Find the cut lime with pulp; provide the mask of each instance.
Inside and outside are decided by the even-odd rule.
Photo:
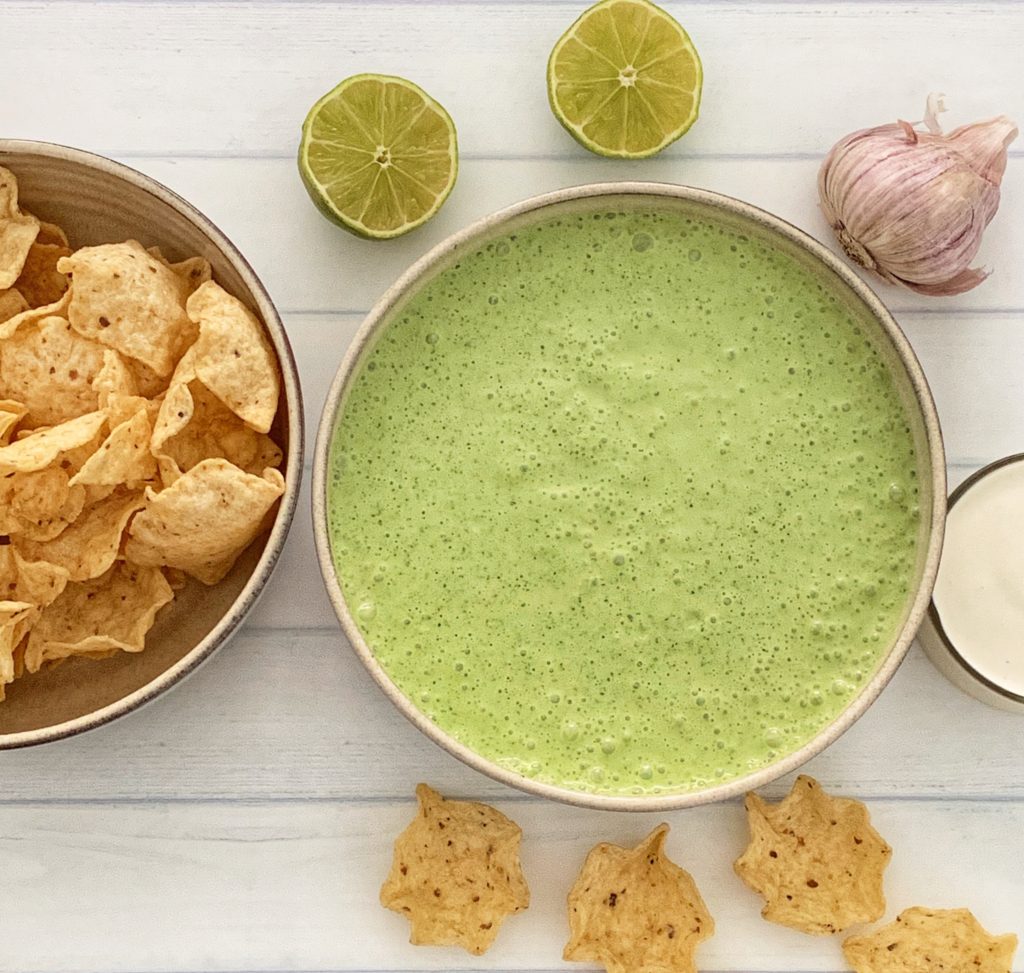
[[[548,63],[547,81],[551,109],[560,122],[585,148],[604,156],[636,159],[653,155],[683,135],[698,118],[702,81],[702,63],[687,33],[670,15],[648,0],[602,0],[584,12],[555,45]]]
[[[398,77],[363,73],[346,79],[314,104],[304,121],[298,161],[301,177],[313,201],[328,219],[360,236],[375,239],[393,238],[420,226],[434,215],[452,190],[458,170],[456,130],[445,109],[415,84]]]

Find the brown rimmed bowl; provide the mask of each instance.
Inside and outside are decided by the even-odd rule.
[[[64,227],[73,247],[137,238],[144,246],[158,246],[171,261],[199,254],[210,261],[216,281],[255,312],[261,320],[277,354],[282,375],[282,397],[272,433],[284,452],[285,489],[270,531],[252,544],[223,581],[213,587],[190,583],[158,617],[141,654],[121,653],[100,663],[80,658],[9,684],[5,701],[0,704],[0,749],[23,747],[64,738],[100,726],[141,707],[190,675],[233,635],[262,593],[277,562],[295,512],[303,464],[303,409],[298,375],[288,338],[271,298],[244,257],[217,226],[185,200],[155,180],[117,162],[78,149],[32,141],[0,140],[0,164],[17,175],[20,205],[40,218]]]
[[[779,218],[749,204],[715,193],[671,184],[626,182],[580,186],[529,199],[478,221],[435,247],[418,261],[383,295],[362,325],[332,384],[320,422],[313,461],[312,510],[319,563],[331,600],[344,632],[361,662],[397,709],[429,738],[462,761],[497,780],[528,793],[576,805],[613,810],[664,811],[731,798],[792,771],[833,742],[863,714],[892,677],[907,652],[927,608],[936,574],[943,532],[946,493],[945,462],[939,422],[926,379],[908,341],[883,303],[858,276],[816,240]],[[346,396],[365,356],[407,300],[434,275],[498,235],[561,215],[603,211],[609,207],[671,210],[714,220],[754,235],[795,257],[841,294],[889,366],[912,424],[917,451],[920,500],[918,563],[899,627],[866,685],[833,722],[797,750],[754,772],[700,789],[639,796],[601,794],[540,782],[507,769],[461,744],[429,719],[392,681],[364,640],[345,597],[331,550],[328,519],[329,453],[337,424],[343,419]]]

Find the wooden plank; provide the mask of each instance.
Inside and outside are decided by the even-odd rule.
[[[616,162],[587,155],[565,159],[519,160],[468,160],[461,166],[459,181],[448,203],[427,226],[401,239],[384,243],[360,240],[326,222],[309,202],[291,160],[157,159],[124,156],[125,160],[169,185],[205,211],[234,241],[255,266],[282,311],[365,311],[418,256],[469,222],[518,200],[559,188],[593,182],[637,179],[691,184],[745,199],[780,215],[837,249],[817,204],[817,159],[730,159],[680,158],[670,155],[639,162]],[[1016,274],[1013,255],[1024,249],[1024,165],[1011,164],[1006,175],[1003,207],[987,233],[978,264],[993,266],[993,278],[969,294],[944,299],[926,298],[871,280],[894,310],[959,311],[1024,310],[1024,275]]]
[[[343,77],[363,70],[398,74],[414,79],[443,102],[456,120],[464,152],[477,156],[582,154],[553,118],[546,102],[545,64],[552,45],[586,3],[310,3],[122,2],[70,3],[17,0],[4,4],[4,33],[18,41],[5,47],[0,86],[19,95],[5,101],[5,131],[116,153],[128,151],[292,155],[301,122],[310,104]],[[947,91],[962,121],[1000,113],[1024,117],[1024,93],[1016,83],[1024,37],[1024,8],[997,3],[746,3],[664,1],[690,31],[706,65],[705,95],[700,123],[670,155],[821,152],[845,132],[899,117],[920,118],[928,91]]]
[[[564,897],[588,848],[599,840],[634,843],[658,822],[657,818],[582,811],[543,804],[502,804],[524,829],[523,863],[532,891],[531,910],[510,920],[487,957],[477,958],[457,950],[408,946],[406,921],[378,906],[377,892],[390,863],[391,841],[411,817],[412,802],[380,804],[146,805],[0,807],[0,851],[5,865],[0,907],[15,933],[4,936],[4,970],[97,973],[163,971],[548,970],[581,968],[560,962],[566,931]],[[875,823],[896,850],[886,878],[890,914],[915,903],[937,907],[970,906],[990,930],[1024,932],[1019,906],[1019,837],[1024,831],[1024,805],[1017,803],[874,801],[871,808]],[[759,917],[760,900],[741,885],[730,865],[747,840],[742,808],[731,804],[672,814],[668,852],[693,873],[716,921],[716,934],[698,953],[702,971],[844,970],[838,940],[822,940],[768,924]]]
[[[458,794],[512,795],[510,791],[470,770],[438,748],[404,720],[372,682],[337,629],[320,631],[248,631],[241,635],[187,683],[137,714],[81,737],[40,749],[3,753],[4,800],[354,799],[373,800],[407,797],[421,778]],[[1024,719],[985,707],[954,689],[915,648],[891,685],[857,725],[807,767],[822,780],[863,796],[1024,798],[1019,756],[1024,746]]]

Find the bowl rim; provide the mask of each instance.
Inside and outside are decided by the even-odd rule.
[[[191,675],[234,635],[259,598],[278,562],[297,507],[304,461],[304,411],[299,375],[291,345],[278,312],[268,292],[247,259],[219,227],[191,203],[159,181],[127,165],[86,150],[45,141],[0,139],[0,164],[19,165],[19,157],[30,163],[33,156],[82,166],[127,183],[146,192],[173,209],[198,228],[227,259],[248,289],[277,354],[285,396],[285,413],[289,444],[284,473],[286,483],[275,520],[256,565],[227,611],[202,640],[185,655],[145,685],[104,706],[83,715],[43,728],[0,734],[0,750],[34,746],[63,739],[97,728],[139,709]]]
[[[480,218],[431,248],[394,282],[371,309],[349,347],[328,392],[319,423],[313,459],[311,500],[314,536],[320,568],[331,603],[353,651],[382,691],[407,719],[436,744],[475,770],[523,792],[576,806],[615,811],[659,812],[692,807],[732,798],[785,776],[833,743],[868,709],[895,673],[909,649],[927,609],[936,576],[943,535],[946,498],[946,469],[940,422],[927,380],[909,341],[884,303],[858,275],[822,244],[787,221],[752,204],[716,192],[678,184],[640,181],[616,181],[580,185],[539,194]],[[910,388],[921,412],[931,465],[932,504],[920,584],[901,629],[872,679],[839,715],[803,746],[770,765],[703,790],[643,796],[593,793],[541,782],[502,767],[459,742],[423,714],[389,677],[365,642],[345,601],[331,554],[327,522],[328,452],[343,398],[364,349],[393,308],[435,267],[469,241],[485,235],[521,215],[572,201],[607,196],[629,196],[676,199],[707,206],[750,221],[777,233],[837,275],[861,300],[892,346],[908,377]]]

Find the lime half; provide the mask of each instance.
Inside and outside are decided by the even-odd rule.
[[[648,0],[602,0],[584,12],[555,45],[549,60],[547,76],[550,105],[559,122],[587,149],[604,156],[636,159],[653,155],[684,134],[698,118],[702,79],[702,63],[687,33],[670,15]]]
[[[301,177],[313,201],[330,220],[360,236],[377,239],[392,238],[413,230],[431,218],[447,198],[456,180],[458,166],[456,130],[445,109],[415,84],[399,77],[363,73],[346,79],[312,106],[303,125],[298,161]]]

